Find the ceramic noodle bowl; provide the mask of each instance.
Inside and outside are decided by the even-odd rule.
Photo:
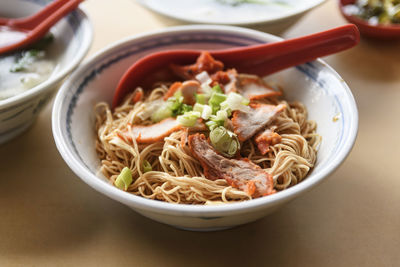
[[[160,222],[184,229],[207,231],[227,228],[247,223],[261,218],[284,206],[287,202],[305,193],[329,176],[343,161],[350,151],[355,141],[358,125],[357,107],[349,88],[340,76],[323,61],[318,60],[282,71],[265,78],[269,81],[280,85],[285,91],[284,98],[290,101],[299,100],[306,106],[311,120],[315,120],[318,126],[316,131],[323,137],[318,151],[316,165],[308,176],[298,184],[275,194],[237,203],[208,206],[199,205],[174,204],[144,198],[121,190],[112,185],[100,172],[100,162],[95,149],[95,124],[94,104],[103,101],[111,103],[115,89],[121,76],[132,63],[147,54],[162,50],[187,48],[208,50],[250,45],[282,40],[272,35],[252,30],[237,27],[204,25],[205,26],[181,26],[130,37],[99,52],[74,72],[62,86],[58,93],[54,104],[52,122],[54,138],[61,155],[75,174],[91,187],[103,194],[130,207],[140,214]]]

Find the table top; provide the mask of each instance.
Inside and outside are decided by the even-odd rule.
[[[129,208],[93,190],[74,175],[58,153],[52,136],[51,125],[51,103],[43,111],[36,122],[27,132],[0,147],[0,266],[117,266],[122,265],[145,266],[261,266],[394,266],[399,265],[400,257],[400,176],[398,172],[400,144],[399,138],[400,126],[400,63],[399,42],[380,42],[362,39],[360,45],[353,49],[324,59],[339,72],[352,90],[359,108],[359,134],[353,150],[341,167],[325,182],[307,194],[291,202],[275,213],[256,222],[225,231],[204,233],[183,231],[155,222],[136,213]],[[140,6],[132,0],[88,0],[83,4],[91,18],[96,33],[90,55],[116,41],[130,35],[179,24],[179,22],[156,15]],[[286,38],[312,33],[345,24],[336,7],[336,1],[331,0],[306,15],[298,23],[282,34]]]

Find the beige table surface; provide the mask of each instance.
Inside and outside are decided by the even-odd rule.
[[[42,112],[34,126],[22,135],[8,143],[0,146],[0,266],[226,266],[400,266],[400,92],[400,42],[382,43],[363,40],[357,48],[326,58],[327,62],[339,72],[352,89],[358,105],[360,118],[358,138],[353,150],[343,165],[324,183],[304,196],[290,203],[283,209],[259,221],[226,231],[203,233],[182,231],[150,220],[93,190],[72,173],[60,156],[54,143],[51,128],[51,104]],[[177,22],[157,16],[130,0],[87,0],[84,4],[92,20],[95,31],[94,42],[90,54],[117,40],[130,35],[177,24]],[[293,27],[282,34],[286,37],[293,37],[337,26],[345,23],[335,6],[336,1],[331,0],[306,15]]]

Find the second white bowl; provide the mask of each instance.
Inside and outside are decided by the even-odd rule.
[[[50,53],[54,55],[55,67],[51,75],[48,79],[34,87],[22,93],[0,101],[0,144],[5,142],[25,131],[35,121],[37,116],[44,106],[51,98],[55,89],[59,86],[59,82],[75,69],[85,56],[90,48],[93,36],[93,30],[88,18],[84,11],[80,7],[59,21],[50,31],[55,37],[50,49]],[[0,15],[4,17],[24,17],[33,14],[42,8],[51,1],[45,0],[0,0]],[[7,79],[7,77],[0,77],[0,79]]]

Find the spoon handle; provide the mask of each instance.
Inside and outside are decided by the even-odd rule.
[[[12,27],[23,28],[28,29],[32,29],[34,28],[44,20],[63,6],[69,3],[71,1],[69,0],[56,0],[47,5],[39,11],[31,16],[22,18],[12,19],[4,18],[0,18],[0,25],[6,25]]]
[[[70,12],[77,8],[78,6],[83,0],[69,0],[68,3],[64,4],[62,7],[58,8],[55,12],[51,14],[44,20],[39,24],[28,34],[31,39],[32,37],[32,40],[36,39],[37,40],[47,32],[49,31],[51,27]]]
[[[301,37],[262,45],[244,47],[212,52],[213,56],[225,63],[226,67],[234,67],[240,72],[245,72],[264,76],[292,66],[298,65],[310,61],[315,60],[316,58],[328,55],[345,50],[354,46],[359,42],[360,35],[356,25],[349,24],[322,32]]]

